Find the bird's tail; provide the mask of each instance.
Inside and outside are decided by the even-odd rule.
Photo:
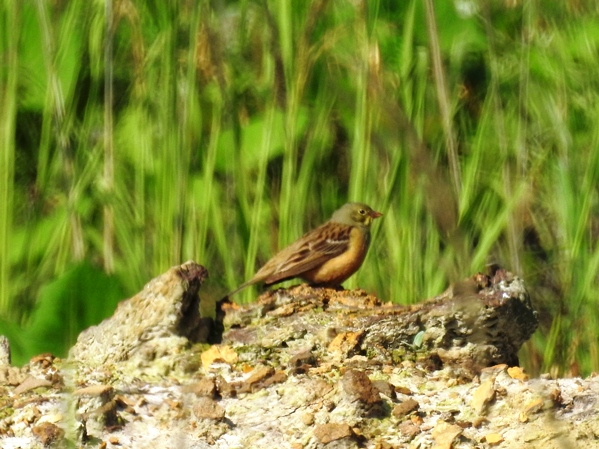
[[[219,302],[220,303],[221,301],[230,302],[229,298],[246,288],[256,283],[256,281],[251,280],[244,283],[232,291],[226,294]]]

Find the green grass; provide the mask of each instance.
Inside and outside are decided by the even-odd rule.
[[[13,183],[14,175],[15,145],[14,137],[15,129],[15,119],[17,106],[18,52],[18,44],[11,36],[14,31],[17,14],[17,8],[15,4],[8,4],[2,10],[1,22],[2,28],[0,41],[3,58],[3,68],[0,80],[0,143],[2,149],[0,156],[0,204],[0,255],[0,306],[0,310],[6,312],[11,305],[11,292],[9,286],[10,272],[11,268],[10,260],[7,256],[11,245],[11,236],[13,231],[14,189]]]
[[[81,269],[90,285],[118,282],[106,295],[130,295],[167,268],[192,258],[210,269],[210,279],[203,291],[216,299],[251,276],[274,252],[328,218],[335,209],[348,200],[364,201],[386,215],[375,224],[372,247],[364,266],[345,286],[359,286],[398,303],[412,303],[441,292],[448,284],[497,262],[524,277],[540,314],[541,326],[522,352],[522,362],[532,373],[585,374],[599,370],[597,311],[599,257],[597,208],[599,84],[596,80],[599,16],[595,3],[564,2],[541,8],[535,3],[487,3],[485,7],[459,10],[450,2],[267,1],[91,4],[83,1],[39,2],[5,2],[0,12],[0,145],[0,332],[14,336],[18,363],[47,347],[63,354],[79,329],[95,321],[93,317],[81,318],[78,303],[93,299],[63,294]],[[55,336],[57,316],[68,322],[64,336]],[[111,313],[106,307],[96,307],[96,321]],[[251,301],[254,292],[249,290],[237,299]]]

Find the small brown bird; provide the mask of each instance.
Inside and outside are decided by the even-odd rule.
[[[348,203],[333,213],[331,219],[302,237],[275,255],[249,280],[227,295],[224,299],[251,285],[262,282],[267,285],[273,284],[297,277],[301,278],[314,285],[337,287],[358,270],[365,258],[370,242],[370,227],[373,220],[383,215],[363,203]]]

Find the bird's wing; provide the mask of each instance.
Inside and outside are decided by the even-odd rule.
[[[327,222],[305,235],[297,241],[277,254],[262,267],[254,276],[267,284],[272,284],[287,279],[300,276],[304,273],[317,267],[329,260],[345,252],[349,247],[352,226],[331,222]]]

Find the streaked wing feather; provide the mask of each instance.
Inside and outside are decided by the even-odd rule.
[[[262,272],[266,276],[263,281],[267,284],[271,284],[299,276],[323,264],[327,261],[345,252],[349,246],[349,238],[352,227],[329,222],[310,232],[272,258],[257,274],[256,277]]]

